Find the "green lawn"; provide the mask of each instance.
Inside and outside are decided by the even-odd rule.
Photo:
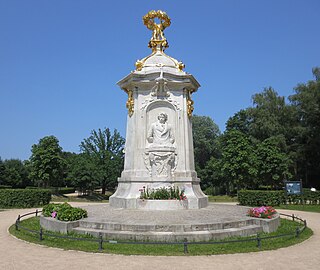
[[[218,195],[214,196],[210,195],[208,196],[209,202],[238,202],[237,197],[233,197],[226,195]]]
[[[98,242],[82,241],[78,241],[51,237],[44,235],[44,240],[40,241],[39,236],[21,229],[17,231],[13,224],[9,229],[10,233],[23,240],[43,245],[65,249],[78,250],[90,252],[112,253],[116,254],[135,255],[157,255],[165,256],[184,255],[184,248],[182,244],[176,245],[166,245],[162,244],[158,245],[152,244],[121,244],[103,243],[103,251],[98,251]],[[308,228],[301,233],[301,235],[297,238],[293,236],[263,240],[261,250],[257,246],[257,241],[237,243],[219,244],[210,244],[210,243],[202,245],[190,244],[188,245],[189,255],[204,255],[225,254],[236,253],[255,252],[263,250],[270,250],[285,247],[299,243],[309,238],[312,234],[312,230]],[[294,233],[298,224],[299,223],[283,219],[281,221],[281,225],[275,233],[268,234],[268,236],[272,236],[290,233]],[[34,217],[22,221],[21,225],[27,228],[38,231],[40,229],[39,218]],[[73,236],[89,240],[94,239],[90,236],[71,234]],[[251,237],[241,238],[230,238],[225,240],[253,239]],[[267,236],[267,234],[260,234],[261,237]]]
[[[104,202],[102,203],[108,202],[108,200],[110,196],[112,193],[104,195],[100,193],[94,193],[90,195],[71,196],[62,195],[58,195],[60,196],[54,195],[52,197],[51,202]]]
[[[288,205],[281,205],[275,208],[279,209],[283,209],[296,210],[302,211],[315,212],[320,213],[320,205],[308,205],[310,204],[304,205],[299,205],[292,204]]]

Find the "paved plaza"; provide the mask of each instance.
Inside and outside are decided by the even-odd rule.
[[[41,246],[24,242],[15,238],[8,233],[8,227],[13,224],[18,214],[24,213],[30,211],[29,209],[14,209],[0,212],[0,270],[11,270],[22,269],[26,270],[43,269],[49,270],[53,269],[57,270],[62,269],[75,269],[79,270],[86,269],[113,269],[122,270],[137,269],[141,270],[146,269],[181,269],[185,270],[192,269],[222,269],[226,270],[231,269],[261,270],[293,269],[318,270],[320,265],[320,213],[314,213],[304,212],[289,210],[281,210],[282,213],[295,214],[308,221],[308,226],[314,231],[314,235],[305,242],[290,247],[272,251],[266,251],[254,253],[235,254],[229,255],[197,256],[172,256],[168,257],[112,255],[74,251],[65,251],[60,249]],[[80,206],[89,205],[81,203],[73,203],[73,205]]]

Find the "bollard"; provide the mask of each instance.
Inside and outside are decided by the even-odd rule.
[[[295,217],[293,213],[292,216],[292,220],[295,221]]]
[[[308,221],[304,220],[304,225],[306,229],[307,227],[307,222]]]
[[[21,218],[19,214],[18,217],[15,223],[15,229],[18,230],[19,230],[19,226],[20,218]]]
[[[102,234],[103,233],[99,232],[99,250],[100,252],[103,248],[103,241]]]
[[[183,245],[184,243],[184,254],[187,254],[188,252],[188,245],[187,238],[185,238],[184,241]]]
[[[36,218],[38,215],[38,209],[36,209],[35,214]]]
[[[260,235],[261,234],[257,233],[257,239],[256,237],[257,241],[257,246],[260,250],[261,248],[261,240]]]
[[[40,227],[39,236],[39,240],[42,241],[43,239],[43,231],[42,227]]]

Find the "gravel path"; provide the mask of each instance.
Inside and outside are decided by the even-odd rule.
[[[230,255],[198,256],[161,257],[147,256],[129,256],[87,253],[76,251],[65,251],[60,249],[41,246],[24,242],[15,238],[8,233],[8,227],[13,224],[18,214],[29,212],[29,209],[17,209],[0,212],[0,270],[12,270],[21,269],[25,270],[44,269],[48,270],[52,269],[57,270],[61,269],[76,270],[88,269],[92,270],[99,269],[111,269],[124,270],[137,269],[141,270],[148,269],[181,269],[185,270],[192,269],[221,269],[226,270],[230,269],[261,270],[296,269],[315,270],[320,269],[320,214],[288,210],[281,210],[282,213],[295,214],[308,221],[308,226],[314,231],[314,235],[306,241],[297,245],[273,251],[266,251],[255,253],[236,254]],[[73,205],[85,205],[77,203]]]

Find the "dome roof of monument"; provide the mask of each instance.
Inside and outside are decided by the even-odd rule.
[[[162,51],[158,50],[159,51],[155,51],[150,55],[136,62],[136,68],[135,72],[140,73],[149,73],[156,72],[160,70],[171,73],[178,74],[186,74],[183,70],[184,66],[184,64],[169,56]]]

